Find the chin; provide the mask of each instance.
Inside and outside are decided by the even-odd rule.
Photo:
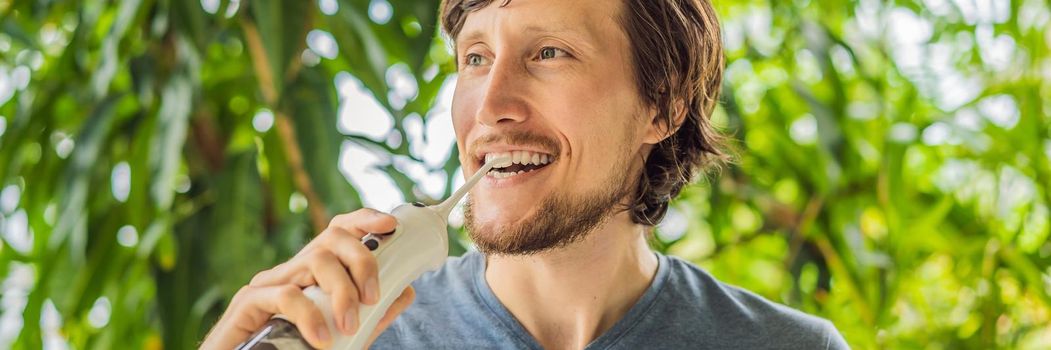
[[[502,223],[508,220],[516,221],[528,215],[532,215],[536,208],[542,204],[540,198],[516,196],[507,197],[489,196],[485,196],[478,200],[473,201],[472,206],[474,217],[481,223],[489,223],[495,221]]]
[[[532,215],[532,210],[524,208],[496,207],[488,207],[480,208],[476,207],[474,210],[475,223],[480,226],[492,228],[503,227],[514,225],[521,221],[526,220]]]

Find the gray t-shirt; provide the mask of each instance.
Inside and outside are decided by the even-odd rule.
[[[657,254],[659,264],[655,278],[638,302],[611,328],[588,345],[585,349],[849,349],[845,341],[830,322],[769,301],[755,294],[720,282],[699,267],[678,258]],[[450,258],[441,269],[426,274],[413,283],[417,295],[415,301],[373,344],[372,349],[543,349],[540,345],[499,301],[484,279],[485,257],[477,252],[469,252],[462,257]]]

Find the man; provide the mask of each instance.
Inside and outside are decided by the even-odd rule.
[[[441,7],[442,30],[453,40],[459,69],[452,114],[464,172],[469,175],[481,167],[486,156],[511,155],[517,164],[492,171],[470,194],[465,212],[467,228],[479,251],[448,260],[444,267],[417,280],[390,309],[373,336],[373,349],[483,348],[488,349],[676,349],[681,348],[760,349],[764,348],[841,349],[848,347],[831,324],[722,283],[690,263],[650,251],[645,236],[663,217],[669,202],[699,169],[724,157],[708,120],[720,89],[723,61],[718,23],[708,0],[446,0]],[[318,310],[301,292],[301,288],[315,283],[333,296],[337,327],[348,335],[357,330],[357,303],[376,303],[375,261],[358,239],[368,232],[387,232],[395,227],[394,218],[368,209],[334,218],[329,228],[293,259],[258,275],[236,297],[203,346],[230,347],[244,340],[274,313],[286,314],[313,345],[323,347],[331,341]]]

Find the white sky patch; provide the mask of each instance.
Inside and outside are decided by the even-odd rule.
[[[1020,118],[1020,112],[1017,104],[1013,97],[1009,95],[996,95],[985,98],[978,103],[978,107],[982,115],[993,124],[1005,129],[1010,129],[1017,125]]]
[[[983,122],[982,118],[974,108],[961,108],[955,115],[952,122],[958,127],[962,129],[976,132],[981,130],[983,126]]]
[[[1015,209],[1028,204],[1035,200],[1037,191],[1035,183],[1029,178],[1013,167],[1005,165],[1001,168],[999,180],[998,213],[998,217],[1005,218],[1012,215]]]
[[[273,112],[265,108],[263,108],[256,112],[256,113],[253,117],[252,123],[255,130],[261,133],[267,132],[273,125],[275,116],[274,116]]]
[[[953,5],[947,0],[924,0],[925,8],[933,14],[937,16],[942,17],[947,16],[955,12]]]
[[[131,182],[131,169],[127,162],[123,161],[114,166],[111,176],[111,192],[116,200],[122,203],[126,201],[130,193]]]
[[[300,213],[304,211],[307,207],[309,203],[304,195],[297,191],[291,194],[289,198],[289,210],[294,213]]]
[[[438,65],[434,64],[432,64],[425,69],[422,76],[423,77],[425,81],[429,82],[433,80],[437,75],[440,71],[440,69]]]
[[[71,154],[75,147],[75,143],[74,140],[64,133],[60,132],[56,132],[51,135],[51,140],[54,145],[54,149],[58,158],[65,159]]]
[[[31,79],[31,72],[30,68],[24,65],[20,65],[13,69],[10,74],[11,81],[15,89],[20,91],[25,89],[28,85]]]
[[[1051,21],[1051,12],[1045,4],[1043,0],[1028,0],[1023,3],[1018,13],[1018,20],[1019,26],[1023,31],[1033,29],[1043,28],[1047,26],[1049,21]]]
[[[735,17],[726,20],[723,24],[723,43],[726,51],[731,52],[739,50],[743,47],[745,34],[742,25],[738,19]]]
[[[1,115],[0,116],[0,136],[1,138],[4,134],[6,130],[7,125],[7,121],[5,117]]]
[[[910,123],[898,122],[893,125],[890,130],[890,139],[898,143],[908,144],[909,143],[916,139],[918,132],[916,127]]]
[[[13,184],[5,187],[0,193],[0,209],[4,213],[11,213],[17,208],[20,200],[21,192],[21,188],[17,185]]]
[[[895,7],[886,11],[885,21],[892,58],[906,77],[915,83],[922,94],[935,101],[937,106],[944,111],[952,111],[971,101],[980,94],[982,83],[980,78],[963,74],[955,68],[955,61],[966,47],[960,46],[961,39],[968,42],[971,38],[945,38],[939,42],[929,43],[934,33],[934,25],[930,20],[906,8]],[[1007,59],[1003,57],[1002,49],[998,49],[994,55],[997,62],[1009,62],[1010,52]]]
[[[949,111],[954,110],[971,101],[978,96],[981,92],[983,84],[980,78],[976,77],[968,77],[958,72],[954,71],[945,75],[938,79],[934,88],[941,92],[940,96],[936,99],[936,104],[943,110]]]
[[[860,0],[856,6],[855,11],[855,16],[847,20],[849,26],[853,27],[862,38],[860,39],[871,39],[879,37],[882,31],[880,23],[878,22],[881,17],[879,14],[881,5],[879,0]]]
[[[1003,71],[1009,68],[1014,60],[1014,55],[1017,50],[1015,41],[1011,36],[1006,34],[994,36],[992,25],[984,24],[976,27],[975,34],[975,38],[981,50],[978,50],[982,59],[985,64],[995,71]]]
[[[13,80],[11,79],[11,75],[7,66],[0,65],[0,105],[5,104],[13,95],[15,91]]]
[[[444,165],[450,154],[451,148],[455,141],[455,132],[452,124],[451,111],[452,98],[456,82],[456,76],[448,76],[437,94],[436,102],[428,113],[423,126],[422,137],[416,138],[410,133],[410,149],[413,154],[423,160],[426,165],[431,168],[438,168]]]
[[[335,0],[319,0],[319,7],[322,13],[326,15],[333,15],[337,13],[339,9],[339,3]]]
[[[120,228],[117,232],[117,240],[120,245],[126,247],[134,247],[138,242],[138,233],[134,226],[129,225],[125,225]]]
[[[230,0],[230,2],[224,15],[226,18],[230,18],[234,16],[237,12],[239,9],[240,0]]]
[[[898,7],[888,11],[887,18],[888,36],[892,43],[893,52],[899,64],[911,69],[917,68],[923,64],[924,60],[922,49],[923,44],[930,40],[934,32],[933,23],[919,16],[909,9]]]
[[[1011,0],[973,0],[977,8],[977,12],[976,14],[979,22],[987,24],[997,24],[1006,23],[1011,17]]]
[[[820,65],[812,53],[808,50],[800,50],[796,52],[795,60],[797,71],[794,73],[803,81],[809,83],[816,83],[822,80],[823,76]],[[781,79],[766,79],[769,85],[774,86],[781,84],[787,77],[787,73],[781,71],[782,75]],[[764,72],[771,70],[769,69],[764,69]]]
[[[430,171],[422,164],[403,156],[397,156],[393,158],[393,162],[396,168],[410,177],[416,182],[417,188],[425,195],[435,200],[443,200],[446,178],[445,174],[442,170]]]
[[[452,124],[451,115],[448,111],[435,114],[427,120],[425,132],[427,136],[427,141],[424,146],[421,146],[422,150],[414,151],[429,167],[441,167],[450,155],[453,146],[455,142],[455,133]]]
[[[948,124],[941,122],[935,122],[924,129],[922,136],[923,143],[929,146],[939,146],[948,143],[951,133],[951,128]]]
[[[369,91],[364,88],[361,82],[350,74],[345,72],[339,72],[334,79],[340,98],[338,126],[340,133],[360,135],[379,140],[386,138],[393,126],[392,116],[388,112],[373,96]]]
[[[375,167],[387,161],[370,151],[352,142],[348,141],[341,146],[339,169],[360,193],[365,206],[381,210],[387,211],[404,202],[404,197],[386,173]]]
[[[658,224],[657,234],[663,241],[672,241],[681,238],[686,232],[689,226],[689,219],[675,206],[669,206],[665,217],[662,222]]]
[[[25,254],[29,252],[32,248],[33,242],[33,234],[28,222],[28,217],[25,211],[20,209],[9,216],[4,221],[4,229],[2,233],[7,245],[19,252]]]
[[[762,5],[750,6],[746,15],[744,15],[744,29],[747,34],[749,40],[760,53],[767,56],[772,55],[779,50],[782,42],[783,33],[779,32],[775,33],[772,23],[772,16],[769,6]]]
[[[805,145],[814,144],[817,140],[817,122],[815,117],[810,114],[805,114],[791,123],[790,130],[790,135],[798,144]]]
[[[10,344],[16,339],[24,324],[22,316],[27,303],[28,292],[33,287],[35,279],[35,270],[33,266],[15,261],[11,263],[7,276],[3,281],[0,291],[0,309],[2,313],[0,317],[0,348],[10,348]]]
[[[935,185],[945,193],[950,193],[970,182],[972,177],[979,173],[981,170],[980,166],[972,161],[957,159],[949,159],[942,164],[935,176]]]
[[[418,92],[418,87],[414,75],[407,65],[403,63],[396,63],[388,68],[386,72],[386,81],[390,89],[388,92],[388,99],[392,107],[396,109],[400,109],[404,107],[407,102],[415,98]]]
[[[847,76],[852,76],[855,72],[854,62],[850,52],[840,45],[834,45],[830,50],[831,61],[838,72]]]
[[[408,137],[411,145],[415,146],[424,142],[424,122],[421,116],[415,113],[413,113],[408,115],[403,119],[402,124],[406,134]],[[413,147],[412,150],[414,150],[418,147]]]
[[[49,202],[45,208],[43,215],[44,222],[52,226],[55,224],[57,216],[57,205],[53,202]]]
[[[861,120],[865,121],[875,119],[877,116],[878,108],[878,104],[872,102],[860,101],[850,101],[847,106],[847,112],[849,117],[856,120]]]
[[[62,48],[68,44],[68,39],[65,31],[62,30],[57,26],[51,23],[45,23],[40,30],[40,35],[41,47],[50,55],[56,55],[60,53]],[[34,69],[39,69],[39,68],[34,61]],[[43,57],[41,57],[40,63],[42,64]]]
[[[111,304],[108,298],[103,296],[96,300],[90,311],[89,309],[88,318],[89,324],[95,328],[100,329],[107,325],[111,315]]]
[[[328,59],[333,59],[337,57],[339,52],[338,44],[330,33],[326,31],[318,29],[314,29],[309,32],[306,39],[308,47],[319,56]]]
[[[220,0],[201,0],[200,2],[202,9],[206,12],[210,14],[215,14],[219,10],[220,4]]]
[[[374,22],[381,25],[389,22],[393,14],[393,7],[387,0],[374,0],[370,2],[368,12],[370,19]]]
[[[70,347],[62,333],[61,328],[63,323],[61,315],[58,311],[51,299],[46,299],[41,314],[40,325],[44,342],[43,347],[45,349],[52,350],[69,349]]]
[[[972,25],[976,24],[978,20],[976,0],[951,0],[958,11],[963,17],[966,23]]]

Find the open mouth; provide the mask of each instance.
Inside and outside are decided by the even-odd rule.
[[[488,174],[488,176],[499,179],[512,177],[521,174],[537,170],[547,166],[554,161],[554,157],[546,154],[528,151],[510,151],[512,152],[490,153],[485,155],[485,163],[494,158],[506,156],[510,157],[512,161],[510,165],[505,167],[494,167]]]

